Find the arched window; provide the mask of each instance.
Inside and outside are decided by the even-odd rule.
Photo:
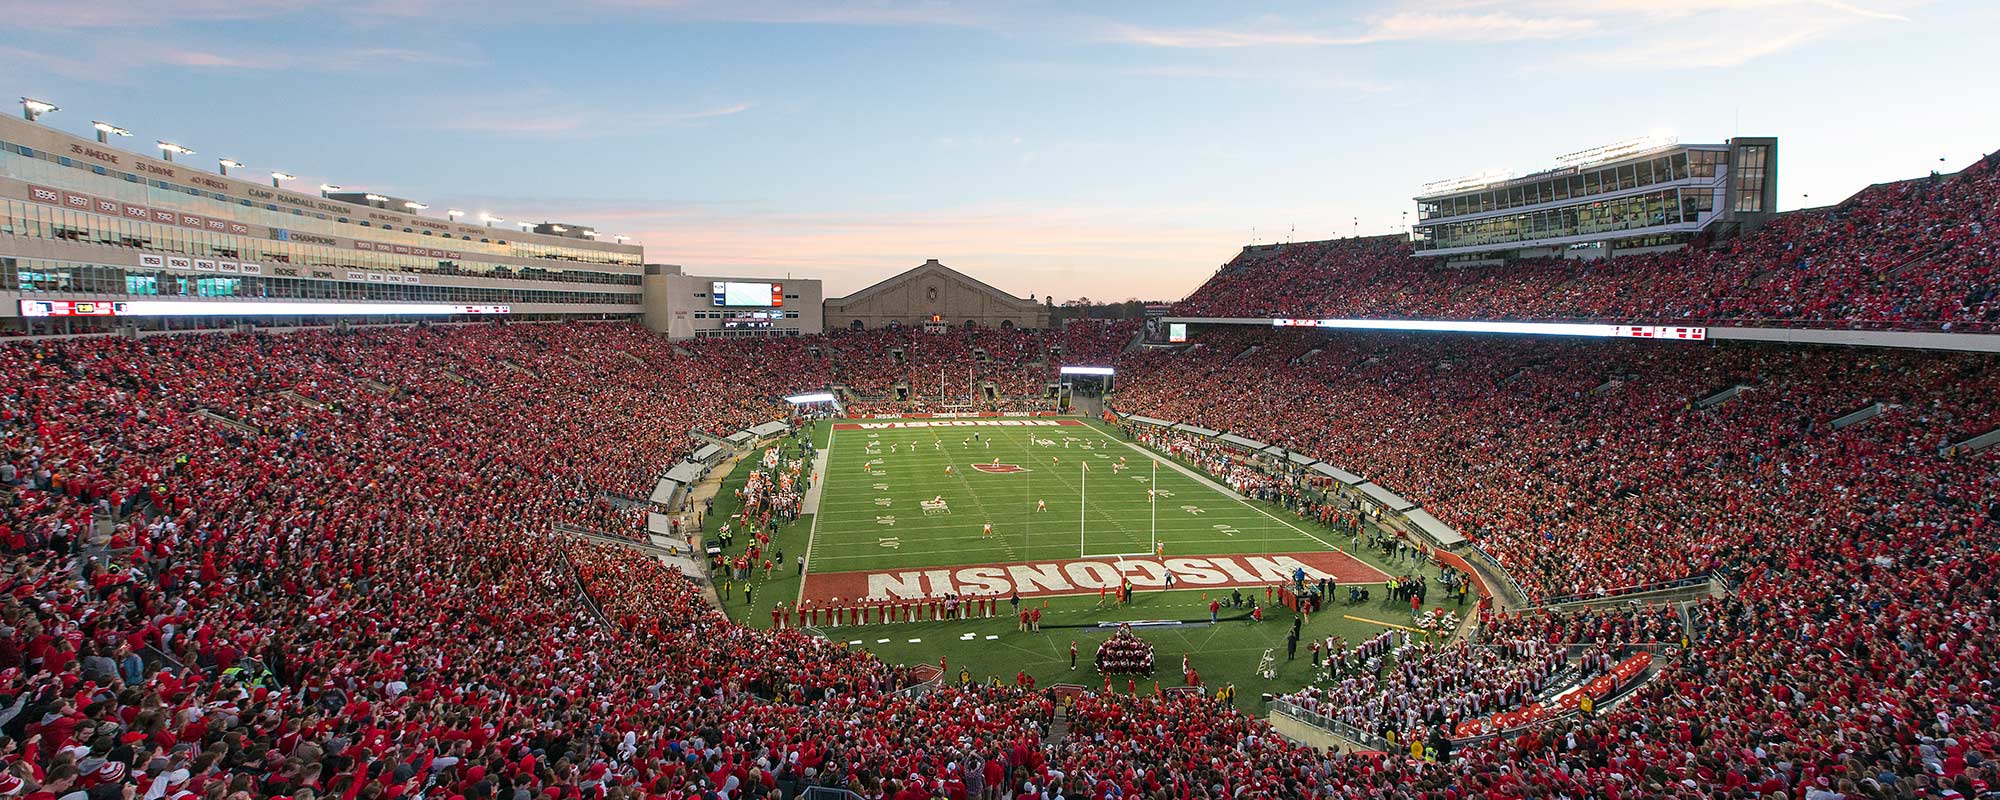
[[[1000,323],[1000,327],[1004,330],[1011,330],[1016,326],[1012,320],[1004,320]]]
[[[849,325],[850,329],[856,331],[863,330],[865,326],[862,320],[858,319],[853,319]]]
[[[964,327],[967,329],[972,329],[977,327],[977,323],[976,320],[968,319],[964,323]]]

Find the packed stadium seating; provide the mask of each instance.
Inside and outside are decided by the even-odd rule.
[[[1397,235],[1248,248],[1175,309],[1180,314],[1215,317],[1321,317],[1698,323],[1719,326],[1776,326],[1978,331],[2000,328],[2000,157],[1988,156],[1959,173],[1873,186],[1836,206],[1785,213],[1755,233],[1727,241],[1718,249],[1700,247],[1591,261],[1546,259],[1457,267],[1411,255],[1409,242]]]
[[[552,523],[626,524],[604,496],[632,496],[689,448],[689,430],[727,431],[783,413],[774,398],[838,378],[880,386],[894,370],[875,363],[908,334],[838,334],[816,341],[667,343],[629,324],[512,325],[15,342],[0,346],[0,549],[1,796],[234,800],[253,797],[477,800],[789,797],[806,784],[846,787],[868,798],[1201,797],[1924,797],[1987,792],[1999,743],[1992,694],[2000,585],[2000,461],[1992,454],[1942,457],[1938,445],[2000,422],[1995,364],[1972,356],[1678,345],[1208,333],[1194,351],[1124,356],[1119,406],[1256,436],[1339,461],[1423,502],[1491,551],[1538,597],[1711,571],[1727,574],[1735,595],[1693,609],[1698,640],[1625,705],[1462,748],[1448,762],[1318,751],[1276,736],[1266,724],[1204,697],[1085,693],[1054,737],[1052,696],[1013,688],[941,685],[919,694],[914,674],[796,631],[758,632],[725,619],[686,577],[638,554],[549,532]],[[1613,646],[1656,635],[1661,623],[1639,610],[1628,616],[1491,619],[1490,640]],[[1004,352],[995,379],[1047,349],[994,334],[939,341],[925,368],[965,366],[972,344]],[[1877,420],[1834,432],[1827,420],[1874,399],[1898,406]],[[1740,382],[1755,388],[1712,409],[1689,408],[1688,400]],[[1116,353],[1117,336],[1064,347],[1070,357]]]

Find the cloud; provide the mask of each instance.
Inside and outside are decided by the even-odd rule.
[[[50,53],[32,51],[7,45],[0,45],[0,63],[6,63],[9,67],[27,73],[41,72],[74,80],[91,81],[104,79],[106,71],[100,65]]]
[[[1499,11],[1477,14],[1425,12],[1403,12],[1371,19],[1365,27],[1353,33],[1338,34],[1304,28],[1290,29],[1279,23],[1268,23],[1254,28],[1222,27],[1167,29],[1124,25],[1111,26],[1108,41],[1154,47],[1195,49],[1297,47],[1340,47],[1402,41],[1499,42],[1576,36],[1597,30],[1597,21],[1567,17],[1526,17]]]
[[[1556,39],[1575,46],[1548,52],[1542,61],[1520,61],[1522,71],[1578,67],[1655,70],[1735,66],[1867,25],[1908,21],[1907,10],[1928,0],[1686,0],[1664,3],[1653,0],[1429,0],[1421,5],[1407,0],[1379,14],[1359,18],[1351,30],[1271,17],[1238,24],[1166,29],[1116,23],[1106,27],[1100,41],[1168,49],[1333,48],[1398,42],[1491,43]]]
[[[628,134],[638,131],[690,126],[709,120],[742,114],[756,107],[752,102],[737,102],[716,106],[678,110],[652,110],[606,109],[563,101],[544,92],[505,98],[494,98],[446,109],[420,126],[433,129],[523,137],[549,137],[582,138]]]
[[[259,19],[297,14],[323,4],[326,0],[182,0],[168,4],[128,0],[91,0],[87,2],[72,0],[12,0],[6,7],[6,20],[9,25],[36,30],[115,28],[155,28],[182,22],[212,22]]]
[[[628,205],[581,200],[555,204],[529,198],[513,201],[459,198],[458,202],[502,208],[540,207],[518,217],[575,219],[592,223],[601,231],[629,234],[647,247],[649,261],[682,265],[689,273],[773,277],[789,274],[824,279],[827,296],[840,296],[933,257],[1019,295],[1059,292],[1064,296],[1178,298],[1194,288],[1241,246],[1244,232],[1220,221],[1230,216],[1220,208],[983,206],[958,210],[800,213],[731,205]]]
[[[267,71],[355,72],[379,68],[418,65],[449,67],[475,66],[484,62],[475,55],[383,46],[331,47],[323,49],[281,48],[260,46],[232,47],[224,51],[164,46],[123,36],[95,41],[91,46],[92,62],[126,69],[155,65],[161,65],[208,71],[242,70]],[[99,68],[99,75],[116,72]]]
[[[589,0],[588,4],[602,9],[652,11],[679,18],[707,21],[773,24],[921,27],[989,27],[997,21],[976,5],[930,1],[898,2],[891,0],[862,0],[851,2],[810,2],[806,0]]]
[[[1640,30],[1643,34],[1596,46],[1576,49],[1524,65],[1523,71],[1582,69],[1662,70],[1734,67],[1869,26],[1906,22],[1914,0],[1879,0],[1889,5],[1865,8],[1840,0],[1691,0],[1666,5],[1630,0],[1530,0],[1538,10],[1600,16],[1607,30]]]

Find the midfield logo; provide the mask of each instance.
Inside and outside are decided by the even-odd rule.
[[[990,474],[1007,474],[1032,471],[1026,468],[1012,464],[976,464],[971,465],[973,469]]]

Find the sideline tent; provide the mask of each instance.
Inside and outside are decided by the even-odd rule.
[[[665,479],[684,485],[693,486],[702,476],[706,470],[703,464],[691,461],[683,461],[667,472]]]
[[[649,502],[662,505],[670,504],[674,495],[684,483],[668,478],[660,478],[649,497]]]
[[[1386,488],[1370,482],[1359,483],[1355,488],[1377,504],[1390,511],[1401,512],[1415,508],[1414,504]]]
[[[1234,434],[1224,434],[1217,437],[1219,441],[1241,450],[1254,453],[1268,449],[1268,444]]]
[[[1404,512],[1404,516],[1409,520],[1412,525],[1439,545],[1448,548],[1455,547],[1466,542],[1466,538],[1449,526],[1444,524],[1428,512],[1417,507]]]
[[[1332,478],[1341,483],[1351,486],[1357,486],[1366,482],[1363,478],[1355,474],[1323,462],[1312,464],[1309,469],[1319,474]]]

